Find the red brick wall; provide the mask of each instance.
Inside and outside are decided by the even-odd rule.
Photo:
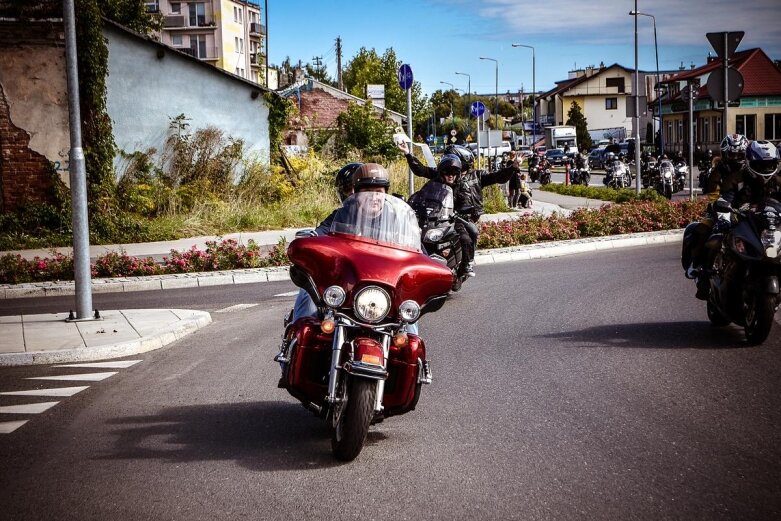
[[[309,120],[309,127],[320,128],[327,128],[336,126],[336,119],[340,113],[345,112],[348,108],[348,101],[336,98],[324,91],[317,89],[310,90],[301,92],[301,115]]]
[[[21,202],[52,202],[52,191],[51,164],[47,158],[29,148],[30,137],[27,132],[15,126],[10,118],[9,107],[4,93],[0,85],[0,196],[0,212],[13,211]]]

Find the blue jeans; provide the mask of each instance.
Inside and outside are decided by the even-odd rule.
[[[302,289],[300,289],[295,302],[293,312],[293,322],[302,317],[308,316],[313,317],[317,317],[317,308],[308,293]],[[415,323],[409,324],[407,328],[408,333],[418,335],[418,326],[416,321]]]

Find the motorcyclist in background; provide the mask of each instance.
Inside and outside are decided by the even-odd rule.
[[[456,155],[461,161],[461,175],[454,188],[455,210],[460,213],[468,216],[471,222],[468,226],[460,222],[456,224],[456,229],[459,233],[464,254],[464,271],[470,276],[475,276],[474,269],[474,254],[479,232],[475,224],[484,212],[482,189],[488,186],[508,182],[513,173],[519,171],[518,161],[514,160],[511,165],[494,172],[473,169],[474,157],[472,153],[468,148],[458,145],[449,145],[444,151],[446,156],[450,154]],[[412,155],[406,142],[400,142],[398,146],[405,155],[410,169],[415,175],[429,179],[435,179],[439,174],[437,169],[424,165]]]
[[[709,290],[707,277],[702,272],[704,246],[717,223],[726,231],[730,228],[729,214],[716,212],[714,202],[722,197],[735,208],[734,202],[739,202],[746,198],[746,191],[742,197],[737,196],[743,188],[748,188],[750,193],[757,194],[757,170],[761,165],[757,163],[760,150],[771,152],[760,145],[752,147],[751,158],[755,165],[751,168],[747,168],[747,162],[749,143],[745,136],[738,134],[726,135],[721,144],[721,157],[715,162],[708,180],[708,187],[704,191],[709,194],[710,203],[703,219],[699,222],[693,222],[686,227],[683,240],[681,261],[687,278],[695,279],[697,284],[696,298],[703,300],[708,298]],[[779,152],[774,150],[774,155]]]

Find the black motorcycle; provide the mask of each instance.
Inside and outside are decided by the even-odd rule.
[[[603,180],[603,184],[607,187],[617,189],[629,187],[631,184],[631,175],[626,164],[618,159],[615,159],[606,166],[606,173]]]
[[[540,169],[539,179],[539,183],[542,185],[550,184],[551,180],[551,171],[549,166]]]
[[[717,201],[715,211],[725,213],[731,211],[734,223],[727,232],[719,231],[719,225],[714,228],[717,232],[710,237],[706,244],[707,255],[704,274],[708,276],[710,291],[707,301],[707,315],[713,326],[724,326],[732,322],[743,326],[749,344],[758,345],[765,341],[770,332],[779,303],[779,280],[781,274],[781,204],[776,199],[766,198],[762,203],[750,209],[732,210],[726,202]]]
[[[575,161],[570,172],[570,180],[571,184],[576,185],[580,184],[585,186],[589,186],[591,176],[588,161],[581,161],[579,167],[577,161]]]
[[[443,183],[429,181],[417,192],[410,197],[409,203],[417,215],[418,221],[422,234],[422,244],[427,254],[448,267],[454,275],[452,291],[458,291],[467,277],[463,260],[463,252],[459,233],[456,228],[456,223],[461,222],[465,227],[474,226],[465,216],[454,211],[453,196],[452,189]]]

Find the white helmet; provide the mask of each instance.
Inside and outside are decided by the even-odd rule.
[[[746,169],[751,176],[758,179],[764,183],[770,181],[779,171],[779,152],[775,145],[767,141],[753,141],[748,147],[746,151]]]

